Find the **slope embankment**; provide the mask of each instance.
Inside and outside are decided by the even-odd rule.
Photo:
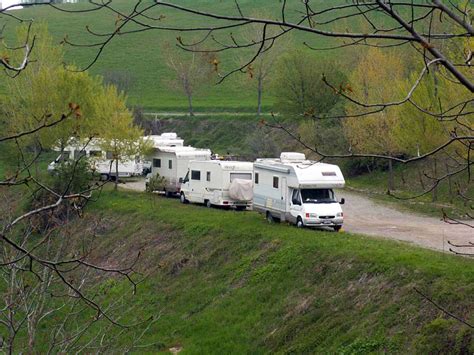
[[[472,260],[415,247],[406,244],[345,233],[319,232],[282,225],[269,225],[257,213],[225,211],[181,204],[176,200],[130,192],[106,193],[90,207],[85,217],[97,219],[99,231],[95,260],[107,265],[125,262],[141,251],[137,267],[146,277],[135,296],[128,299],[129,304],[138,302],[136,317],[159,316],[159,320],[148,329],[143,341],[154,345],[149,351],[181,349],[190,353],[260,353],[264,352],[333,353],[473,353],[473,329],[451,318],[414,290],[419,290],[439,305],[472,324],[474,317],[474,264]],[[128,285],[117,282],[110,295],[126,293]]]

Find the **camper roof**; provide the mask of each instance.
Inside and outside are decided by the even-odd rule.
[[[221,166],[223,170],[245,170],[252,171],[253,169],[253,163],[251,162],[237,161],[231,161],[213,160],[209,160],[203,161],[195,160],[190,162],[190,163],[195,164],[210,164],[219,165]]]
[[[337,165],[323,163],[307,160],[303,160],[299,159],[303,154],[298,157],[297,155],[290,156],[281,154],[286,159],[257,159],[254,167],[258,168],[278,172],[278,173],[289,174],[293,171],[296,176],[295,181],[288,181],[288,186],[298,188],[342,188],[346,184],[342,173],[340,169]]]
[[[158,148],[168,146],[183,146],[184,142],[184,140],[178,137],[176,133],[172,132],[166,132],[159,135],[150,135],[145,137],[145,139],[149,139],[153,142],[153,146],[154,148]]]

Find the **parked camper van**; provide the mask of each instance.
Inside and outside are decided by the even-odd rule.
[[[216,206],[236,207],[238,209],[244,209],[251,206],[253,192],[252,189],[253,163],[249,162],[209,160],[205,161],[190,161],[188,166],[189,168],[181,186],[180,198],[182,203],[190,202],[199,203],[204,203],[207,207]]]
[[[301,153],[286,152],[281,154],[280,159],[258,159],[254,164],[254,191],[253,208],[258,211],[263,212],[270,221],[277,219],[283,221],[287,220],[299,227],[331,227],[338,231],[342,228],[343,221],[343,212],[340,205],[344,203],[344,198],[338,203],[333,188],[344,188],[345,181],[339,166],[306,160],[305,155]]]
[[[96,138],[88,142],[84,142],[71,139],[68,145],[61,150],[59,147],[53,148],[61,154],[52,162],[48,166],[48,171],[53,172],[58,165],[65,161],[73,161],[78,159],[83,156],[88,158],[92,170],[101,175],[104,179],[108,179],[110,177],[115,177],[116,173],[116,168],[113,157],[111,152],[103,151],[100,145],[100,139]],[[125,160],[120,160],[118,166],[118,173],[119,177],[128,177],[142,175],[144,168],[144,162],[141,157],[137,156],[135,159]]]
[[[168,196],[169,195],[179,192],[181,187],[181,183],[188,170],[188,163],[192,160],[210,160],[211,156],[211,151],[207,149],[198,149],[193,147],[174,146],[160,147],[156,149],[152,159],[152,171],[151,176],[158,175],[165,178],[165,185],[164,190]]]

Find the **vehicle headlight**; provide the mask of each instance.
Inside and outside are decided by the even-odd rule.
[[[315,213],[306,213],[306,218],[317,218],[317,214]]]
[[[339,212],[335,215],[338,217],[343,217],[343,212]]]

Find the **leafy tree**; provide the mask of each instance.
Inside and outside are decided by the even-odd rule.
[[[297,50],[283,56],[278,65],[276,73],[273,80],[273,90],[277,101],[276,107],[280,112],[292,113],[311,116],[315,114],[322,115],[329,113],[336,105],[340,101],[340,97],[322,81],[323,77],[333,83],[342,84],[345,80],[343,74],[338,71],[334,62],[329,63],[327,60],[319,59],[307,51]]]
[[[115,163],[115,189],[117,189],[118,183],[118,166],[120,161],[124,161],[133,160],[144,152],[149,147],[148,143],[142,139],[143,134],[143,130],[133,124],[133,115],[127,108],[125,104],[126,99],[123,93],[119,93],[114,85],[107,85],[96,97],[96,109],[98,113],[96,119],[102,122],[100,129],[97,133],[101,140],[101,148],[110,154]]]
[[[396,95],[400,92],[394,89],[403,79],[403,73],[404,64],[403,59],[391,53],[383,51],[378,48],[370,48],[362,59],[349,78],[349,85],[342,88],[347,92],[352,93],[353,98],[362,102],[377,103],[399,99]],[[387,155],[399,155],[401,151],[395,128],[399,118],[399,107],[389,107],[379,112],[368,115],[357,117],[364,108],[349,102],[346,106],[346,111],[349,117],[343,120],[344,131],[353,152]],[[388,190],[394,190],[394,185],[392,161],[389,159],[389,167]]]

